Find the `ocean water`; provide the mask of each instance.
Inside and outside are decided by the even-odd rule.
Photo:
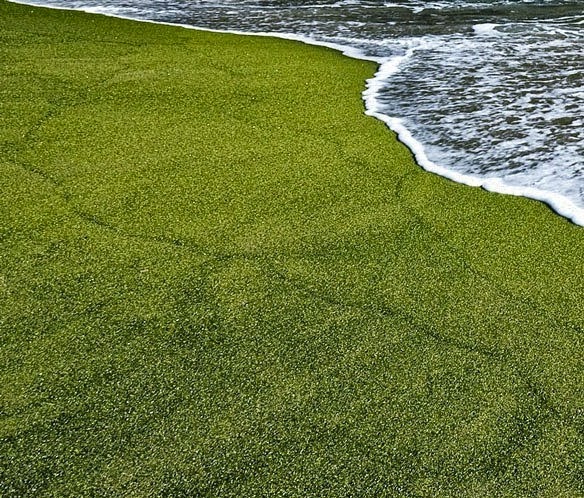
[[[29,0],[25,3],[75,9],[138,19],[181,24],[211,29],[276,34],[333,45],[354,56],[375,60],[380,66],[378,74],[369,81],[364,96],[367,113],[385,121],[411,149],[422,167],[459,182],[509,194],[526,196],[544,201],[560,214],[584,227],[584,0],[460,0],[438,1],[405,0],[99,0]]]

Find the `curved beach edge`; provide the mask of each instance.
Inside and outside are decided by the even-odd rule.
[[[488,191],[508,195],[528,198],[542,202],[549,206],[553,211],[577,225],[584,226],[584,208],[579,207],[570,199],[557,193],[532,187],[515,186],[507,184],[502,178],[483,178],[476,176],[463,174],[439,165],[429,159],[422,144],[417,140],[399,118],[392,117],[380,112],[378,98],[384,81],[393,74],[399,71],[399,66],[411,53],[381,61],[379,69],[373,77],[367,81],[367,88],[363,93],[366,109],[366,114],[384,122],[391,130],[395,132],[399,140],[411,150],[417,164],[425,170],[431,172],[455,182],[473,187],[480,187]]]
[[[12,3],[59,10],[76,11],[139,22],[179,27],[187,29],[216,33],[277,38],[323,47],[338,51],[347,57],[376,63],[378,68],[373,77],[366,80],[362,97],[365,104],[365,114],[383,122],[411,152],[417,164],[423,169],[457,183],[473,187],[480,187],[490,192],[527,198],[542,202],[550,207],[553,211],[576,225],[584,227],[584,208],[579,207],[570,199],[558,193],[535,188],[509,185],[502,178],[484,178],[463,174],[439,165],[429,159],[421,142],[417,140],[399,118],[389,116],[380,112],[378,98],[383,82],[386,78],[399,71],[399,66],[410,54],[388,58],[370,57],[358,49],[340,44],[316,40],[304,35],[289,33],[267,32],[253,32],[216,29],[181,23],[174,23],[144,19],[121,15],[101,9],[59,7],[47,4],[31,3],[19,0],[6,0]]]

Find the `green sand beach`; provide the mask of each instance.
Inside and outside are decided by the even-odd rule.
[[[542,203],[462,186],[420,170],[407,150],[382,123],[365,115],[360,94],[376,66],[327,49],[284,40],[212,33],[0,2],[0,497],[183,497],[522,496],[584,497],[584,230],[557,216]]]

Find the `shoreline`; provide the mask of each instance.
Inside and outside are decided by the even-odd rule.
[[[142,23],[80,12],[27,7],[0,0],[3,81],[0,196],[0,298],[2,438],[0,494],[10,496],[115,496],[374,496],[579,495],[583,456],[584,356],[582,352],[584,273],[579,248],[584,247],[584,232],[537,202],[472,189],[423,171],[384,123],[365,115],[359,95],[376,64],[345,57],[334,51],[274,38],[242,37]]]
[[[419,142],[403,124],[400,118],[389,116],[380,112],[377,99],[383,79],[398,71],[400,63],[414,51],[409,49],[410,53],[389,59],[365,56],[360,50],[339,44],[318,41],[304,35],[297,35],[290,33],[264,32],[250,32],[235,30],[221,30],[180,23],[174,23],[130,17],[93,9],[60,7],[44,4],[29,3],[18,0],[6,0],[12,3],[68,11],[77,11],[110,17],[160,25],[182,27],[180,28],[216,33],[277,38],[300,42],[309,45],[325,47],[338,51],[347,57],[376,63],[378,67],[374,75],[365,81],[365,90],[361,93],[365,106],[365,114],[383,122],[411,152],[418,166],[424,170],[433,173],[457,183],[473,187],[478,187],[491,192],[536,200],[543,203],[560,216],[579,226],[584,227],[584,208],[579,207],[570,199],[555,192],[535,188],[509,185],[502,178],[486,178],[460,173],[437,164],[427,157],[423,144]]]

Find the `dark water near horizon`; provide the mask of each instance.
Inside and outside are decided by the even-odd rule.
[[[462,182],[545,200],[561,213],[584,226],[584,0],[465,1],[291,0],[32,0],[25,3],[72,8],[142,19],[184,24],[215,29],[292,34],[339,45],[355,54],[374,59],[382,65],[366,101],[369,110],[397,130],[407,130],[401,136],[423,166]]]

